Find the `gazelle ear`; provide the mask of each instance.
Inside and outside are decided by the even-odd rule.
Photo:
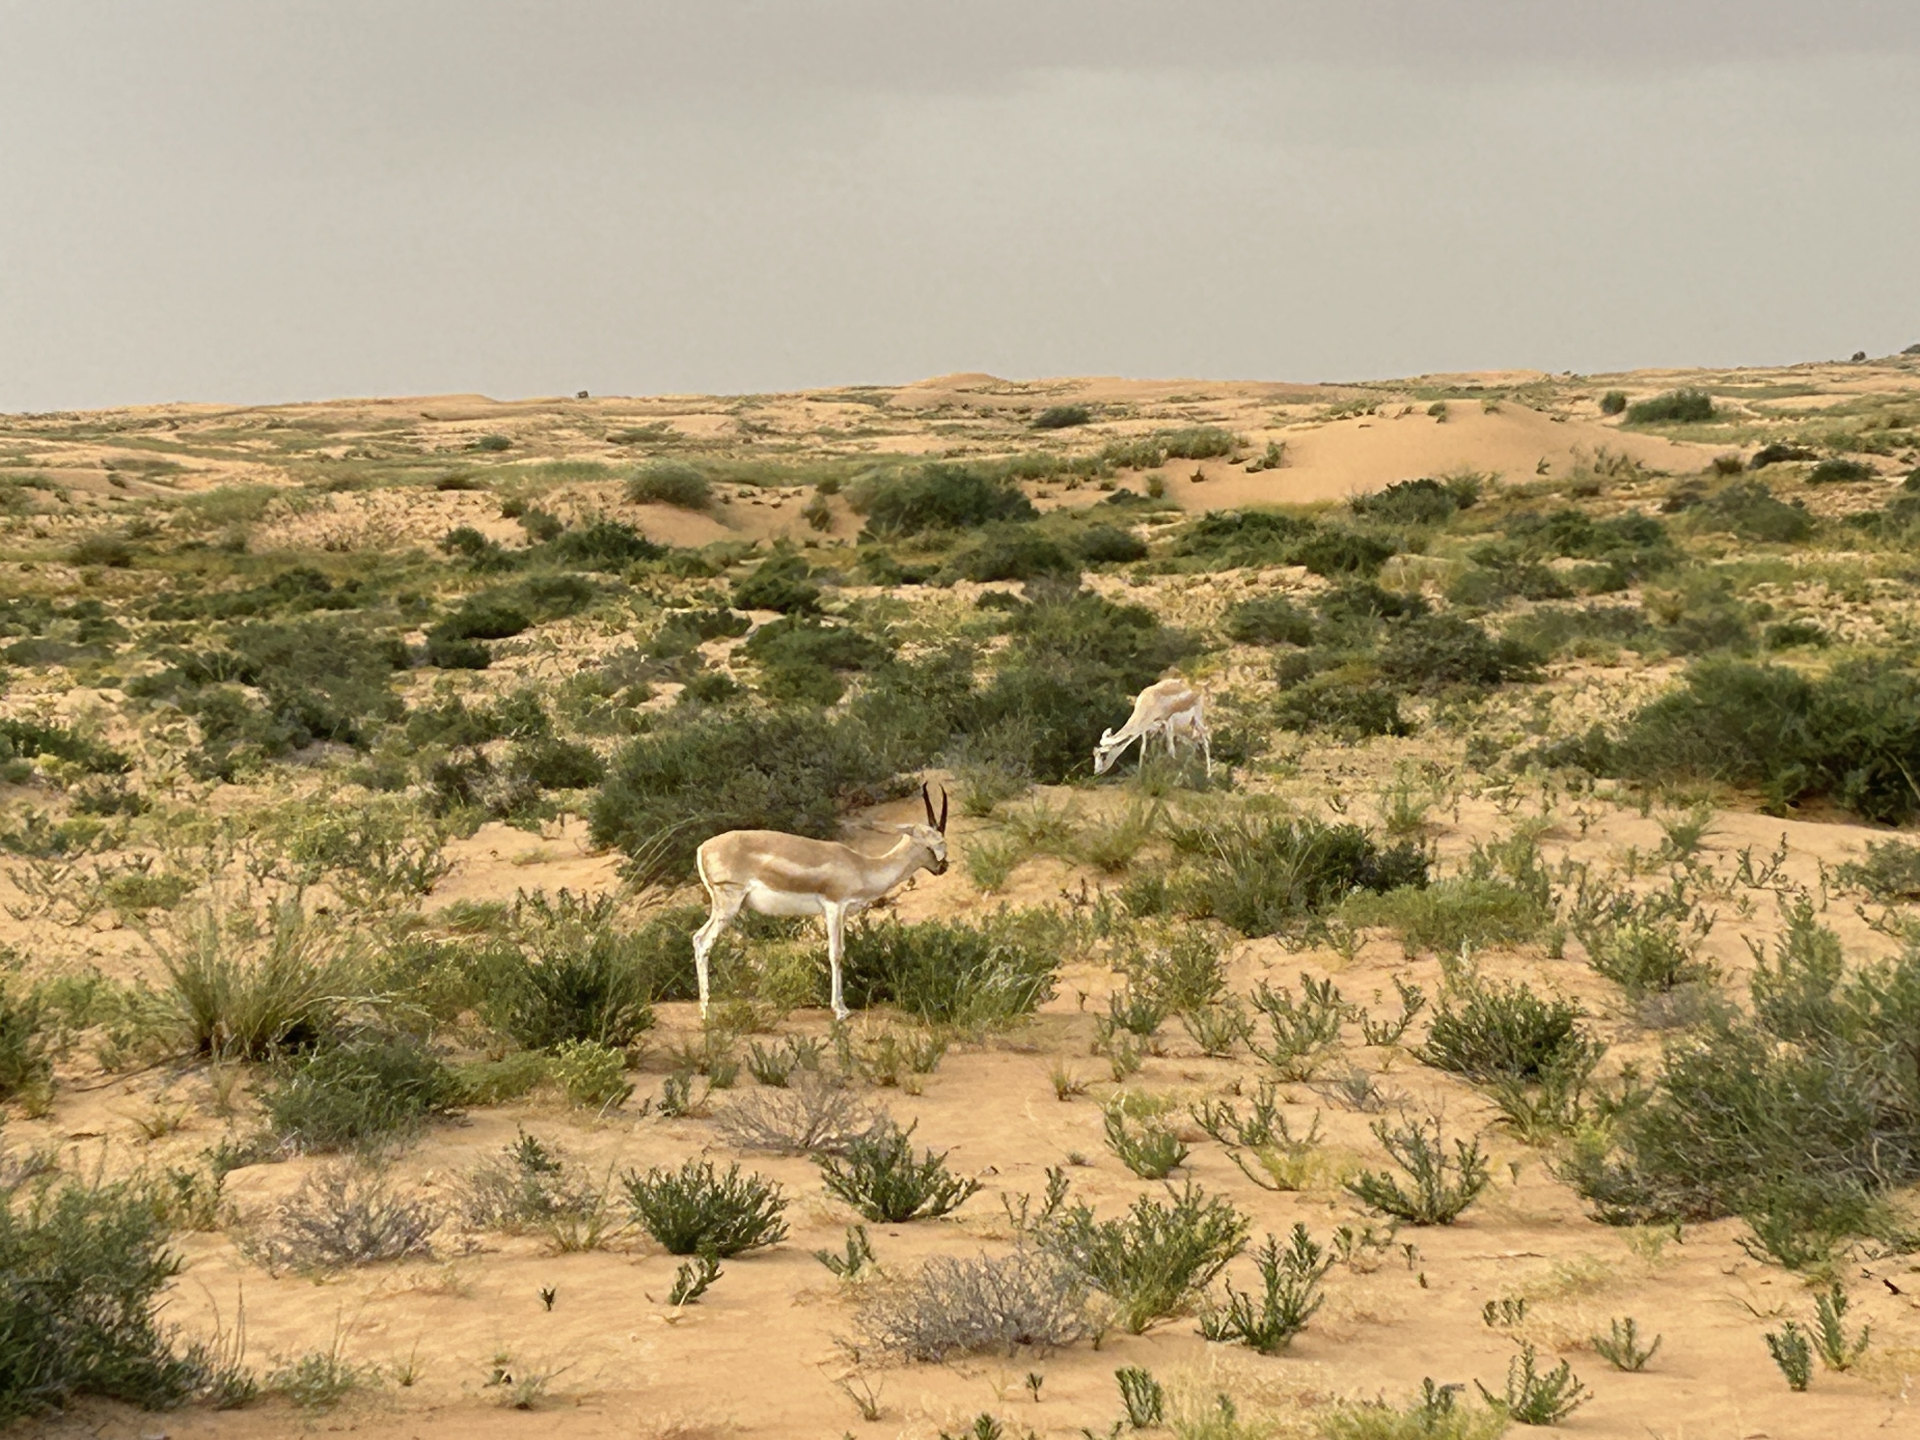
[[[1110,727],[1103,730],[1100,743],[1103,746],[1111,744],[1113,739],[1114,733]]]

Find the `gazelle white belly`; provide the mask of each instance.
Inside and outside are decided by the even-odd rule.
[[[825,912],[820,896],[775,889],[758,880],[749,880],[745,886],[747,905],[756,912],[764,915],[785,917],[820,916]]]

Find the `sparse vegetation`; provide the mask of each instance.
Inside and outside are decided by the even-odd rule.
[[[736,1163],[722,1176],[711,1163],[691,1159],[676,1171],[656,1166],[643,1175],[630,1169],[623,1178],[635,1222],[673,1255],[707,1254],[724,1259],[778,1243],[788,1232],[782,1215],[787,1203],[779,1186],[754,1173],[742,1175]]]

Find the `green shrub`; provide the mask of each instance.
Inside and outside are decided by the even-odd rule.
[[[987,527],[975,539],[952,555],[942,573],[974,582],[1023,581],[1045,576],[1079,577],[1079,564],[1058,541],[1025,525],[1007,524]]]
[[[635,1221],[673,1255],[707,1254],[722,1259],[775,1244],[787,1235],[787,1225],[781,1217],[787,1203],[778,1185],[752,1172],[743,1176],[735,1163],[721,1176],[710,1162],[690,1160],[677,1170],[654,1167],[643,1176],[630,1169],[623,1178]]]
[[[1398,932],[1410,953],[1458,954],[1464,947],[1511,946],[1538,936],[1552,915],[1537,895],[1509,881],[1492,877],[1450,876],[1423,887],[1398,888],[1385,893],[1356,895],[1342,906],[1341,915],[1352,924],[1385,926]]]
[[[1360,739],[1377,735],[1407,735],[1412,729],[1400,714],[1400,695],[1380,683],[1375,672],[1363,667],[1343,667],[1310,676],[1284,691],[1274,704],[1274,721],[1280,728],[1302,732],[1327,731],[1348,739]]]
[[[69,553],[70,563],[82,566],[102,566],[110,568],[127,568],[133,563],[134,551],[126,537],[118,534],[105,533],[89,535],[80,540]]]
[[[1172,550],[1175,556],[1192,558],[1211,570],[1291,563],[1296,546],[1318,531],[1314,520],[1272,510],[1210,511],[1189,522],[1178,534]]]
[[[1702,527],[1730,532],[1744,539],[1769,543],[1797,544],[1810,538],[1814,527],[1812,518],[1802,504],[1782,502],[1763,481],[1746,479],[1724,486],[1696,508]]]
[[[45,1008],[38,993],[24,988],[12,975],[0,971],[0,1101],[44,1088],[51,1078],[52,1064],[42,1031]]]
[[[1142,1179],[1159,1180],[1184,1163],[1189,1154],[1188,1148],[1171,1128],[1156,1117],[1149,1116],[1142,1120],[1137,1129],[1128,1121],[1124,1104],[1117,1100],[1104,1110],[1104,1125],[1108,1146],[1131,1172]]]
[[[1751,985],[1753,1015],[1716,1008],[1700,1028],[1668,1044],[1650,1091],[1615,1117],[1612,1149],[1577,1156],[1568,1175],[1609,1222],[1741,1215],[1780,1239],[1868,1232],[1878,1224],[1875,1198],[1920,1176],[1920,1074],[1910,1044],[1920,1024],[1920,951],[1845,971],[1837,941],[1802,903],[1789,909],[1787,927],[1771,954],[1759,954]]]
[[[1444,482],[1429,477],[1395,482],[1374,493],[1349,498],[1348,507],[1356,517],[1391,525],[1428,525],[1442,523],[1459,511],[1474,504],[1478,497],[1478,483],[1456,480]]]
[[[1587,641],[1630,645],[1645,638],[1651,628],[1644,612],[1636,606],[1591,604],[1579,607],[1548,605],[1537,607],[1514,619],[1506,628],[1505,637],[1537,655],[1567,652]]]
[[[132,762],[125,754],[78,734],[70,726],[11,717],[0,719],[0,760],[29,759],[45,756],[59,758],[91,774],[125,774],[131,770]]]
[[[1124,1217],[1099,1222],[1084,1203],[1063,1209],[1038,1230],[1039,1243],[1115,1303],[1120,1321],[1131,1333],[1140,1333],[1157,1320],[1173,1314],[1206,1287],[1244,1247],[1249,1223],[1226,1199],[1206,1195],[1190,1183],[1164,1203],[1142,1195]]]
[[[1627,407],[1628,399],[1624,391],[1617,390],[1610,390],[1603,395],[1600,402],[1600,409],[1604,415],[1616,415],[1622,413]]]
[[[654,460],[641,467],[628,481],[625,488],[626,499],[631,503],[658,503],[691,510],[705,510],[711,507],[714,497],[712,485],[705,473],[697,467],[684,461]]]
[[[1861,890],[1882,903],[1892,903],[1920,898],[1920,845],[1896,839],[1883,842],[1868,841],[1861,860],[1844,862],[1835,868],[1834,876],[1841,884]]]
[[[648,967],[636,954],[632,935],[610,928],[564,919],[528,933],[523,946],[499,948],[488,954],[488,985],[480,1007],[486,1021],[527,1049],[550,1049],[565,1042],[588,1041],[616,1048],[628,1047],[655,1022],[651,1004],[653,980]]]
[[[848,496],[855,509],[867,517],[863,538],[914,535],[933,530],[969,530],[998,521],[1034,520],[1038,513],[1018,487],[980,467],[930,462],[904,472],[880,475],[859,483]]]
[[[1182,839],[1196,857],[1180,888],[1180,901],[1191,915],[1216,917],[1249,937],[1282,933],[1360,891],[1383,892],[1404,885],[1424,885],[1428,877],[1428,858],[1414,843],[1403,841],[1384,848],[1359,827],[1349,824],[1330,825],[1311,819],[1264,819],[1248,816],[1204,826]]]
[[[503,452],[511,448],[512,442],[509,437],[495,433],[488,433],[480,436],[470,443],[470,448],[485,452]]]
[[[374,1145],[409,1134],[430,1118],[451,1111],[459,1091],[451,1071],[421,1043],[411,1038],[368,1034],[328,1044],[282,1066],[280,1074],[259,1097],[271,1130],[281,1146],[303,1151]]]
[[[1592,1396],[1571,1371],[1570,1363],[1563,1360],[1550,1371],[1541,1374],[1537,1368],[1537,1350],[1527,1342],[1509,1363],[1503,1397],[1497,1397],[1477,1381],[1476,1386],[1487,1403],[1513,1419],[1530,1426],[1556,1426]]]
[[[1229,638],[1242,643],[1264,644],[1283,643],[1303,647],[1313,643],[1315,628],[1313,616],[1282,596],[1266,596],[1236,603],[1227,613],[1224,628]]]
[[[1022,916],[1002,911],[976,927],[937,919],[908,924],[895,919],[857,924],[846,932],[843,962],[846,999],[855,1009],[890,1003],[926,1023],[971,1028],[1006,1024],[1033,1011],[1054,993],[1058,956],[1055,940]]]
[[[885,1120],[848,1141],[842,1154],[816,1156],[827,1191],[850,1205],[869,1221],[891,1224],[944,1215],[956,1209],[981,1188],[980,1181],[951,1175],[945,1167],[945,1152],[926,1151],[921,1159],[914,1160],[910,1126],[905,1132]]]
[[[1031,422],[1032,428],[1044,430],[1071,428],[1088,424],[1092,419],[1092,412],[1088,406],[1079,404],[1065,404],[1047,407],[1039,412]]]
[[[1570,1067],[1591,1069],[1603,1047],[1579,1024],[1584,1013],[1576,1003],[1561,999],[1543,1000],[1521,982],[1500,985],[1471,980],[1442,991],[1426,1044],[1418,1054],[1425,1063],[1481,1081],[1497,1079],[1539,1080],[1551,1072]]]
[[[1805,477],[1808,484],[1843,483],[1860,483],[1877,479],[1877,473],[1872,466],[1862,461],[1844,457],[1832,457],[1819,461]]]
[[[1461,1386],[1437,1386],[1430,1376],[1423,1380],[1422,1393],[1403,1408],[1394,1408],[1382,1401],[1353,1403],[1338,1408],[1324,1419],[1324,1440],[1497,1440],[1508,1430],[1510,1421],[1502,1406],[1487,1406],[1476,1409],[1458,1403]]]
[[[638,562],[658,559],[667,554],[666,548],[647,539],[632,527],[621,522],[600,519],[563,531],[541,548],[540,556],[563,565],[604,572],[619,572]]]
[[[516,636],[530,627],[532,620],[524,611],[500,595],[478,595],[470,597],[429,632],[451,639],[501,639]]]
[[[1666,393],[1626,407],[1627,423],[1641,424],[1660,423],[1696,423],[1711,420],[1715,413],[1712,398],[1706,391],[1685,389]]]
[[[344,1019],[352,997],[360,993],[360,954],[329,924],[307,914],[299,898],[273,904],[260,924],[258,917],[232,915],[208,905],[194,907],[175,919],[168,938],[152,942],[165,973],[164,999],[176,1019],[187,1050],[214,1059],[262,1060],[311,1047],[333,1032]]]
[[[1152,432],[1149,436],[1113,440],[1101,449],[1098,457],[1100,464],[1114,468],[1143,470],[1157,468],[1172,459],[1202,459],[1229,456],[1238,448],[1238,440],[1231,432],[1215,427],[1194,427],[1185,429]]]
[[[607,765],[590,746],[549,736],[519,742],[510,753],[507,768],[510,779],[527,783],[544,790],[586,789],[596,785],[605,777]]]
[[[1757,470],[1773,464],[1811,461],[1817,458],[1813,450],[1786,442],[1772,442],[1758,450],[1749,462],[1749,470]]]
[[[26,1188],[13,1181],[0,1190],[0,1414],[2,1421],[54,1410],[82,1396],[98,1396],[152,1409],[178,1404],[215,1380],[213,1357],[199,1350],[178,1356],[156,1318],[162,1293],[182,1263],[167,1247],[166,1229],[148,1195],[131,1183],[52,1182]]]
[[[1393,541],[1373,533],[1332,528],[1317,530],[1301,539],[1291,549],[1288,560],[1322,576],[1373,575],[1399,550]]]
[[[1449,613],[1411,619],[1395,627],[1379,653],[1380,672],[1393,683],[1420,693],[1452,688],[1490,689],[1508,681],[1538,678],[1541,657],[1517,639],[1505,636],[1495,639],[1475,623]]]
[[[1389,1171],[1364,1171],[1346,1183],[1345,1188],[1365,1204],[1416,1226],[1453,1223],[1479,1196],[1490,1182],[1490,1171],[1478,1138],[1466,1142],[1455,1138],[1451,1156],[1438,1116],[1424,1121],[1409,1121],[1396,1126],[1385,1120],[1374,1121],[1371,1129],[1411,1186]]]
[[[735,582],[732,588],[731,605],[742,610],[765,609],[791,614],[806,614],[818,611],[822,589],[812,578],[812,569],[799,554],[789,551],[777,551],[758,565],[751,574]]]
[[[1104,564],[1127,563],[1144,559],[1148,552],[1145,542],[1129,531],[1108,524],[1091,524],[1071,532],[1064,538],[1068,551],[1084,564]]]
[[[1209,1341],[1243,1344],[1266,1356],[1284,1351],[1322,1305],[1321,1283],[1336,1257],[1311,1239],[1305,1224],[1296,1222],[1285,1250],[1271,1234],[1253,1255],[1263,1283],[1260,1297],[1235,1290],[1230,1279],[1226,1284],[1226,1301],[1202,1314],[1200,1332]]]

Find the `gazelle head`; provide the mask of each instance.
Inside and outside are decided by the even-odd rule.
[[[948,796],[943,785],[941,806],[936,817],[927,785],[923,782],[921,794],[926,814],[926,824],[907,824],[884,827],[906,836],[927,853],[926,868],[936,876],[944,874],[949,866],[945,834],[948,815]]]
[[[1115,733],[1110,727],[1104,731],[1094,752],[1094,773],[1098,775],[1106,773],[1115,762],[1122,747],[1115,744]]]

